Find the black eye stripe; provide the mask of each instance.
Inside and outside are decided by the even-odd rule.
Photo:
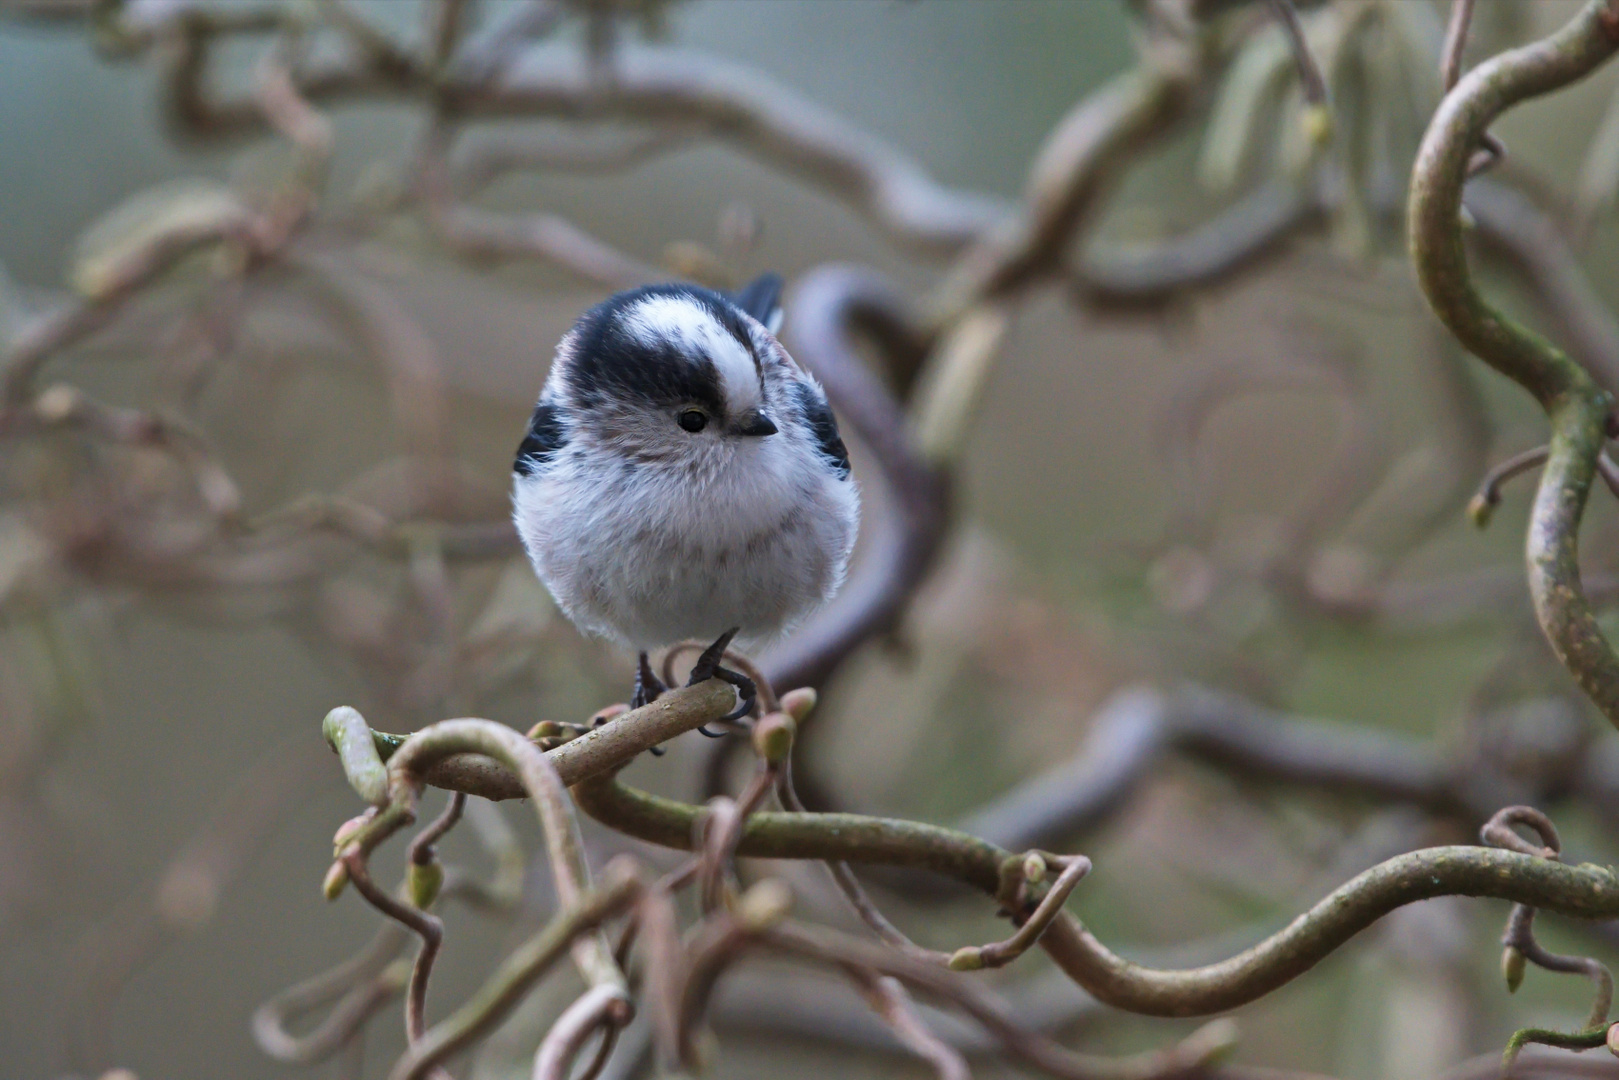
[[[671,342],[650,343],[631,335],[617,324],[600,327],[599,332],[577,343],[578,361],[569,368],[568,381],[574,399],[587,408],[611,399],[634,404],[649,403],[666,407],[695,402],[719,412],[723,412],[723,391],[718,373],[711,364],[693,363],[690,356]]]
[[[564,342],[563,354],[570,358],[563,379],[569,395],[580,407],[591,408],[612,400],[631,404],[676,407],[683,404],[698,404],[717,417],[726,413],[723,383],[711,360],[696,358],[673,341],[650,340],[633,332],[625,325],[625,314],[647,298],[667,296],[688,300],[713,318],[748,352],[763,388],[762,364],[754,348],[748,318],[727,298],[697,286],[667,285],[641,288],[616,295],[584,314]]]

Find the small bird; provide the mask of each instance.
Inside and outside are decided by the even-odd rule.
[[[758,693],[751,679],[720,664],[730,642],[751,648],[769,644],[830,599],[843,582],[858,528],[859,498],[845,447],[822,386],[792,359],[774,335],[782,319],[780,276],[768,273],[732,295],[688,284],[655,285],[621,292],[587,311],[561,340],[514,464],[514,521],[536,572],[562,610],[581,631],[611,640],[639,653],[632,708],[654,700],[665,688],[650,669],[648,652],[687,639],[713,640],[692,669],[691,683],[715,676],[736,687],[740,702],[727,721],[749,714]]]

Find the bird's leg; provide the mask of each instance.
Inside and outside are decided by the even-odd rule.
[[[702,652],[692,669],[687,686],[692,685],[710,678],[716,678],[729,684],[736,688],[740,701],[736,709],[722,718],[721,722],[731,722],[742,718],[750,713],[757,699],[757,687],[748,676],[721,666],[721,661],[728,646],[740,628],[734,626]],[[711,738],[723,737],[724,732],[710,732],[704,727],[697,728],[702,734]]]
[[[647,652],[641,651],[638,657],[638,665],[631,703],[631,709],[638,709],[654,701],[668,689],[652,670]]]
[[[631,703],[631,709],[637,709],[654,701],[668,689],[651,669],[647,651],[640,651],[638,657],[638,664]],[[662,747],[653,747],[649,749],[654,756],[662,756],[665,752]]]

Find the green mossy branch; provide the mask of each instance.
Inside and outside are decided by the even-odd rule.
[[[749,857],[846,861],[924,869],[960,880],[995,897],[1001,889],[1003,863],[1016,857],[1011,852],[969,834],[930,824],[845,813],[759,812],[747,818],[736,854]],[[610,776],[577,784],[572,790],[575,801],[585,813],[620,832],[666,847],[690,851],[695,825],[704,808],[639,791]]]
[[[1525,1046],[1533,1044],[1571,1050],[1576,1052],[1604,1046],[1606,1042],[1607,1024],[1581,1032],[1569,1033],[1551,1029],[1533,1027],[1520,1029],[1511,1036],[1503,1056],[1504,1065],[1509,1068]]]
[[[1224,962],[1184,971],[1146,969],[1112,953],[1070,915],[1058,915],[1039,942],[1073,979],[1101,1001],[1128,1011],[1157,1016],[1200,1016],[1222,1012],[1258,999],[1304,973],[1359,932],[1400,906],[1437,896],[1462,895],[1508,899],[1579,918],[1619,917],[1619,876],[1593,864],[1575,867],[1493,848],[1458,846],[1426,849],[1388,860],[1351,880],[1268,940]],[[927,869],[956,878],[994,897],[1002,891],[1003,869],[1013,854],[977,838],[937,826],[843,814],[757,813],[750,818],[737,854],[769,858],[814,858]],[[607,776],[573,787],[575,800],[586,813],[617,830],[659,845],[688,851],[700,807],[641,792]]]
[[[709,680],[695,686],[673,690],[641,709],[626,713],[547,753],[565,785],[622,767],[642,752],[726,714],[735,703],[734,691],[724,682]],[[380,801],[372,792],[378,778],[374,770],[387,763],[412,736],[370,731],[376,765],[355,737],[353,723],[365,724],[356,711],[343,706],[329,714],[322,729],[329,745],[339,754],[351,784],[364,800],[375,805]],[[420,780],[430,786],[498,801],[529,797],[517,774],[485,755],[462,753],[435,760],[420,771]]]
[[[1464,251],[1461,200],[1471,158],[1492,123],[1506,109],[1527,99],[1556,90],[1588,75],[1619,50],[1619,14],[1611,0],[1590,0],[1574,19],[1551,37],[1488,59],[1463,78],[1441,103],[1426,133],[1413,168],[1408,215],[1408,244],[1418,280],[1435,313],[1466,348],[1533,395],[1551,421],[1550,452],[1531,511],[1526,550],[1530,590],[1539,622],[1556,655],[1609,720],[1619,727],[1619,659],[1601,632],[1582,589],[1578,564],[1578,531],[1614,403],[1588,373],[1558,347],[1501,313],[1478,292],[1471,278]]]
[[[1067,912],[1054,918],[1039,943],[1074,981],[1103,1002],[1134,1013],[1162,1016],[1200,1016],[1227,1011],[1262,997],[1305,972],[1361,931],[1400,906],[1440,896],[1463,895],[1508,900],[1574,918],[1619,918],[1619,879],[1611,870],[1588,864],[1576,867],[1524,854],[1487,847],[1451,846],[1419,850],[1384,862],[1349,881],[1267,940],[1225,961],[1184,971],[1146,968],[1115,955]],[[924,869],[957,879],[1004,903],[1009,868],[1021,866],[1021,857],[969,834],[930,824],[852,814],[761,812],[749,817],[736,851],[739,855],[766,858],[833,860]],[[627,787],[614,776],[622,761],[591,773],[590,762],[614,761],[618,753],[570,751],[582,738],[546,753],[582,810],[621,833],[674,849],[689,850],[702,808]],[[698,694],[679,699],[666,712],[649,708],[629,713],[591,733],[618,747],[652,745],[669,737],[675,716],[694,727],[729,709],[731,699],[715,693],[704,700],[710,711],[697,708]],[[411,737],[421,749],[443,742],[433,726]],[[422,767],[419,779],[436,775],[428,757],[414,750],[406,754]],[[386,810],[364,829],[392,829]],[[486,785],[489,771],[464,774]],[[519,783],[510,775],[500,786]],[[451,730],[467,722],[447,721]],[[504,768],[489,760],[490,771]]]
[[[1304,973],[1360,932],[1400,906],[1440,896],[1457,895],[1505,899],[1578,918],[1599,919],[1619,916],[1619,877],[1607,869],[1589,864],[1574,867],[1519,853],[1483,847],[1449,846],[1417,850],[1378,864],[1338,888],[1275,935],[1232,958],[1199,968],[1180,971],[1147,969],[1115,955],[1072,918],[1057,918],[1040,943],[1072,979],[1100,1000],[1127,1011],[1158,1016],[1201,1016],[1232,1009],[1262,997]]]

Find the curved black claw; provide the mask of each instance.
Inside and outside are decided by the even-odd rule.
[[[647,652],[641,651],[638,657],[638,666],[631,701],[631,709],[637,709],[654,701],[668,689],[652,670]],[[661,747],[651,747],[650,752],[655,756],[663,756],[665,750]]]
[[[631,702],[631,709],[640,708],[654,701],[668,689],[652,670],[647,652],[641,651],[638,657],[638,665]]]
[[[691,671],[687,686],[693,685],[710,678],[716,678],[736,687],[740,700],[738,707],[720,719],[721,723],[730,723],[745,717],[752,711],[757,699],[757,688],[752,679],[743,674],[723,667],[721,663],[725,650],[740,628],[733,627],[722,635],[699,656]],[[710,738],[722,738],[727,732],[710,732],[705,725],[696,729],[702,734]]]
[[[716,669],[713,676],[735,687],[740,700],[737,708],[722,718],[722,722],[733,722],[741,719],[751,712],[757,700],[757,688],[753,680],[744,674],[721,667]]]

